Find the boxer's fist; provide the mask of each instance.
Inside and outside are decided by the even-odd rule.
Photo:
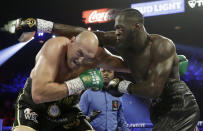
[[[21,42],[25,42],[29,40],[33,37],[34,37],[35,33],[37,29],[37,20],[33,18],[26,18],[28,19],[18,18],[20,19],[12,20],[10,21],[1,28],[1,31],[5,31],[15,35],[16,38]]]
[[[9,21],[8,23],[4,25],[5,26],[1,28],[1,30],[6,31],[10,33],[15,34],[19,36],[24,32],[32,32],[37,30],[37,20],[33,18],[28,18],[26,19],[20,18],[18,19]]]
[[[83,84],[86,89],[92,89],[93,91],[97,91],[103,88],[103,83],[101,74],[99,70],[97,70],[91,69],[86,71],[80,75],[80,79],[82,80]]]
[[[31,39],[35,34],[35,32],[40,32],[51,33],[52,31],[53,26],[53,22],[44,20],[42,19],[29,18],[23,19],[24,18],[20,18],[15,20],[10,21],[0,29],[3,31],[6,31],[10,33],[15,34],[16,37],[19,41],[24,42],[27,40]]]

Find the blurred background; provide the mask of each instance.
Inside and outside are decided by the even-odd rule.
[[[189,61],[189,65],[187,73],[181,77],[188,85],[194,94],[199,105],[201,111],[203,110],[203,99],[201,95],[203,92],[203,0],[125,0],[76,0],[72,1],[68,0],[37,0],[33,1],[29,0],[18,0],[16,1],[2,0],[0,7],[0,25],[1,27],[9,21],[21,17],[25,18],[30,17],[39,18],[55,22],[56,23],[68,24],[88,28],[92,30],[98,30],[105,31],[114,29],[114,22],[113,20],[117,11],[124,8],[136,8],[140,10],[145,17],[145,26],[148,33],[159,34],[172,39],[176,46],[178,55],[179,54],[185,55]],[[46,40],[56,36],[53,34],[39,33],[35,35],[35,38],[28,43],[19,43],[12,35],[5,32],[0,32],[0,118],[4,119],[3,124],[5,126],[11,126],[14,118],[14,105],[19,91],[24,85],[25,81],[34,65],[35,56]],[[150,122],[147,102],[146,102],[141,99],[134,96],[124,95],[123,98],[125,115],[128,123],[143,122]],[[202,112],[199,120],[203,120]]]

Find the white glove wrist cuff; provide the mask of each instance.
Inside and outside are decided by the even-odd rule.
[[[37,19],[37,32],[41,32],[50,33],[52,32],[53,26],[54,23],[50,21],[48,21],[41,19]]]
[[[68,90],[68,94],[69,96],[77,93],[80,91],[84,90],[85,88],[82,81],[78,76],[77,78],[70,80],[66,81],[65,83],[67,86]]]
[[[128,93],[127,89],[128,89],[129,84],[133,82],[131,82],[126,80],[124,80],[120,82],[118,86],[118,91],[122,93]]]

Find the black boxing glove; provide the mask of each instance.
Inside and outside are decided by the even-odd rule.
[[[118,97],[122,96],[123,93],[127,93],[127,94],[129,93],[130,94],[132,93],[128,91],[128,88],[130,84],[134,84],[130,81],[125,80],[121,80],[118,78],[114,78],[116,79],[111,80],[106,88],[107,91],[114,96]]]
[[[120,92],[119,92],[118,88],[120,81],[120,79],[118,78],[114,78],[114,79],[109,82],[109,83],[105,88],[105,90],[113,96],[118,97],[120,97],[124,94]]]
[[[2,31],[6,31],[12,34],[15,34],[17,38],[23,37],[22,34],[26,32],[40,32],[51,33],[53,28],[53,24],[54,24],[53,22],[44,20],[42,19],[29,18],[23,19],[25,18],[20,18],[18,19],[9,21],[8,23],[4,25],[5,26],[1,28]]]

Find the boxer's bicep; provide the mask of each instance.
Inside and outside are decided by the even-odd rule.
[[[54,82],[55,79],[58,72],[58,68],[61,57],[62,59],[61,53],[62,55],[60,47],[54,45],[57,45],[57,42],[54,40],[49,40],[45,45],[37,56],[38,57],[35,65],[33,74],[32,75],[32,79],[33,90],[39,91],[43,91],[42,90],[47,87],[45,85],[50,82]]]
[[[150,87],[152,87],[153,92],[157,94],[161,93],[163,89],[164,85],[170,74],[172,67],[174,56],[172,56],[170,57],[165,60],[164,61],[153,64],[151,66],[148,72],[148,80],[147,78]]]
[[[47,102],[58,100],[66,96],[67,94],[67,90],[65,84],[55,82],[56,77],[58,73],[58,68],[59,64],[57,61],[56,62],[52,56],[52,60],[46,58],[45,59],[43,55],[40,59],[40,61],[35,73],[36,73],[35,77],[33,77],[32,86],[32,97],[33,101],[37,104]],[[57,63],[54,63],[55,62]]]
[[[53,82],[55,79],[56,75],[58,71],[57,66],[57,62],[55,63],[52,62],[55,60],[48,60],[51,58],[47,58],[44,56],[39,56],[39,57],[34,69],[33,80],[33,88],[42,88],[46,86],[42,86],[49,82]]]
[[[153,58],[153,60],[150,66],[148,71],[147,80],[151,87],[153,87],[153,91],[158,94],[160,94],[162,91],[165,83],[171,73],[172,68],[175,56],[175,47],[173,45],[162,51],[159,54],[160,50],[156,55],[152,56],[157,58]]]

